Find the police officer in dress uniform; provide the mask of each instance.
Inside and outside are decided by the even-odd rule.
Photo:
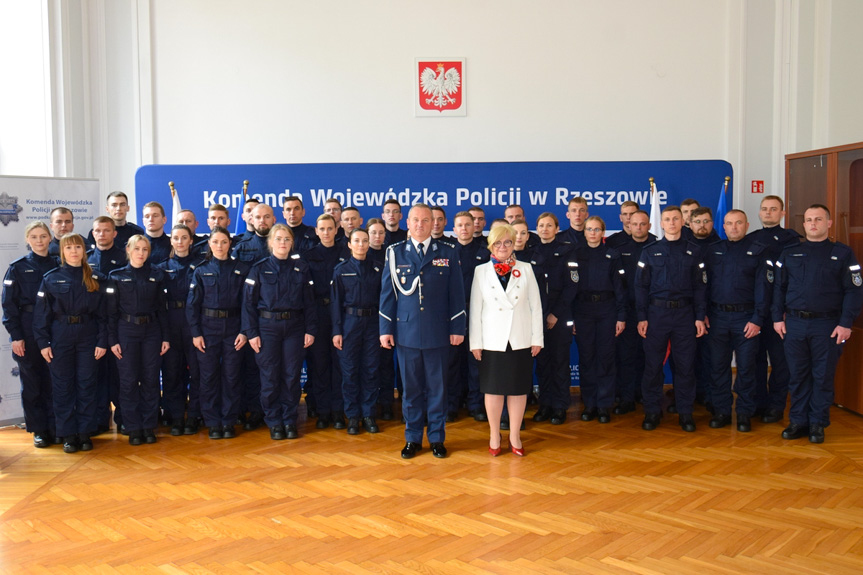
[[[26,430],[34,435],[34,446],[38,448],[49,447],[56,436],[56,429],[53,410],[51,381],[47,363],[40,353],[33,334],[33,315],[39,288],[45,274],[58,266],[58,259],[48,254],[51,236],[46,224],[34,221],[25,228],[25,238],[30,250],[28,254],[12,262],[5,275],[2,293],[3,323],[10,336],[13,357],[18,365],[21,384],[21,402],[23,407]]]
[[[736,355],[737,376],[733,387],[737,395],[736,410],[738,432],[751,431],[751,418],[755,412],[755,361],[758,348],[758,335],[769,319],[773,272],[772,263],[767,260],[767,248],[746,234],[749,225],[744,211],[734,209],[727,212],[723,225],[728,239],[713,243],[705,252],[705,264],[708,274],[708,315],[710,334],[708,342],[713,367],[711,396],[715,413],[709,424],[711,428],[721,428],[731,423],[733,398],[731,365],[732,353]]]
[[[851,337],[851,328],[863,305],[863,282],[860,266],[850,246],[829,240],[828,234],[832,223],[827,206],[813,204],[804,213],[805,243],[784,249],[777,263],[772,311],[775,331],[784,339],[786,356],[790,373],[790,398],[789,425],[782,433],[783,439],[796,439],[808,435],[810,443],[823,443],[824,428],[830,425],[829,410],[834,398],[834,378],[837,364],[846,340]]]
[[[297,415],[301,395],[300,376],[305,348],[309,348],[316,336],[318,319],[315,305],[309,266],[297,253],[292,255],[293,237],[287,225],[276,223],[269,232],[269,246],[273,254],[253,265],[245,282],[243,306],[243,330],[249,338],[249,345],[254,351],[261,373],[261,387],[260,396],[264,412],[264,419],[273,440],[294,439],[298,438]]]
[[[666,237],[647,246],[642,252],[636,276],[636,297],[639,333],[644,340],[645,366],[642,382],[642,390],[645,415],[642,428],[649,431],[659,426],[662,412],[662,383],[661,372],[669,341],[675,356],[676,376],[674,390],[680,425],[684,431],[693,432],[696,428],[692,414],[695,397],[694,365],[696,350],[696,339],[706,332],[704,321],[706,314],[706,273],[700,257],[701,250],[697,245],[681,238],[683,219],[679,206],[668,206],[662,211],[661,224]]]
[[[357,227],[348,234],[348,243],[353,257],[335,267],[331,289],[331,305],[333,344],[339,352],[342,375],[342,391],[345,413],[348,419],[347,433],[353,435],[359,434],[361,420],[363,429],[371,434],[380,431],[375,419],[379,381],[379,307],[383,263],[368,258],[369,236],[367,231]]]
[[[460,345],[464,339],[466,314],[463,282],[459,262],[454,248],[430,237],[432,214],[430,207],[424,204],[415,204],[409,213],[408,226],[411,238],[406,241],[389,247],[383,272],[380,305],[380,342],[385,349],[397,345],[399,365],[404,379],[403,411],[406,422],[406,443],[401,453],[404,459],[412,458],[422,447],[423,418],[427,416],[428,426],[427,433],[433,455],[440,458],[447,456],[445,445],[446,387],[443,379],[446,371],[450,345]]]

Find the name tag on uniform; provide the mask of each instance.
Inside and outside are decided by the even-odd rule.
[[[442,267],[449,267],[449,259],[445,258],[437,258],[432,260],[432,264],[433,266]]]

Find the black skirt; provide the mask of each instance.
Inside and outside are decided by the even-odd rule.
[[[525,395],[529,393],[533,383],[533,365],[534,359],[531,354],[531,349],[512,350],[508,343],[507,350],[503,352],[486,350],[482,350],[482,359],[479,363],[479,371],[480,391],[485,394],[502,395]]]

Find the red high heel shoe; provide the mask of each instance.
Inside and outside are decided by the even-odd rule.
[[[510,446],[512,453],[520,457],[524,457],[525,455],[525,451],[523,447],[519,448],[513,447],[511,443]]]
[[[502,450],[501,451],[501,447],[495,448],[491,448],[493,447],[489,446],[488,450],[490,454],[494,457],[496,457],[500,455]]]

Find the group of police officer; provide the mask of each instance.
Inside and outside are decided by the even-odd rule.
[[[583,389],[592,389],[580,419],[605,423],[644,404],[644,430],[656,429],[663,415],[663,364],[672,365],[674,392],[667,411],[678,413],[682,430],[695,431],[694,404],[701,401],[711,412],[710,428],[731,425],[734,405],[738,431],[748,432],[755,416],[765,423],[781,422],[790,390],[789,424],[781,436],[822,442],[829,417],[836,363],[863,301],[860,268],[850,247],[829,240],[830,214],[825,206],[812,206],[804,213],[805,239],[780,225],[785,213],[781,197],[765,196],[759,209],[762,229],[749,233],[746,213],[731,209],[722,223],[728,239],[718,240],[709,211],[690,199],[662,211],[662,240],[650,233],[649,215],[631,201],[620,206],[621,231],[604,239],[601,263],[587,247],[585,226],[598,226],[583,198],[572,198],[565,213],[570,226],[561,232],[554,214],[540,215],[537,235],[529,231],[521,206],[507,206],[504,219],[491,223],[512,225],[517,231],[516,257],[534,265],[542,294],[546,347],[536,361],[540,395],[534,421],[563,424],[569,404],[569,346],[574,332],[587,346],[587,330],[615,330],[615,361],[595,350],[580,359],[582,379],[601,373],[602,382],[582,381]],[[384,204],[382,218],[366,221],[366,248],[349,246],[353,232],[364,224],[359,212],[328,199],[314,226],[304,223],[305,209],[300,197],[286,197],[282,213],[292,236],[294,256],[308,265],[317,324],[304,356],[308,367],[306,403],[309,416],[317,418],[316,427],[378,432],[376,417],[393,419],[393,386],[398,386],[406,429],[402,457],[411,458],[421,450],[424,427],[434,456],[445,457],[445,422],[455,420],[464,404],[476,421],[486,421],[477,379],[477,365],[464,340],[473,269],[490,258],[484,238],[485,212],[480,206],[454,215],[452,238],[443,234],[448,223],[443,208],[418,204],[409,210],[407,230],[401,229],[402,208],[394,198]],[[183,210],[175,223],[190,230],[189,246],[174,271],[176,294],[168,293],[172,349],[163,359],[161,414],[172,435],[196,434],[201,421],[199,371],[184,313],[190,276],[210,253],[208,238],[194,234],[199,224],[193,211]],[[38,357],[18,353],[31,336],[23,326],[32,321],[32,287],[57,261],[28,255],[14,262],[7,271],[3,295],[4,320],[21,370],[25,422],[38,448],[59,440],[52,413],[57,407]],[[107,196],[107,215],[95,219],[87,238],[88,260],[94,271],[105,275],[126,265],[126,240],[139,234],[149,239],[152,263],[175,260],[173,238],[163,231],[168,218],[156,201],[143,206],[143,229],[128,221],[129,201],[121,191]],[[267,423],[274,439],[285,438],[286,429],[265,417],[261,401],[261,376],[252,346],[244,346],[226,359],[243,383],[235,415],[246,431]],[[250,198],[242,209],[246,230],[230,239],[231,259],[250,265],[269,257],[268,236],[276,221],[273,209]],[[110,354],[99,361],[93,435],[107,431],[111,420],[124,432],[116,362]],[[58,255],[60,238],[74,230],[72,211],[61,207],[51,211],[49,259]],[[212,231],[230,225],[228,209],[218,204],[209,207],[207,223]],[[600,263],[614,272],[606,280],[589,280]],[[221,437],[232,437],[234,421],[220,425]],[[732,391],[731,354],[736,357],[737,375]],[[578,327],[586,309],[596,317]]]

